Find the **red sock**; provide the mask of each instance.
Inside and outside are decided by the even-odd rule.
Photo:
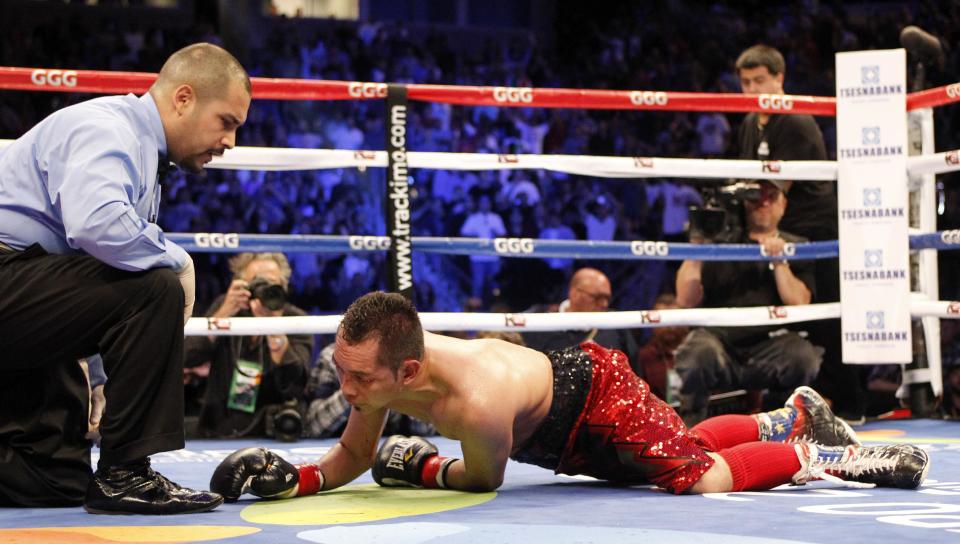
[[[774,442],[755,442],[735,446],[718,452],[721,457],[726,461],[730,468],[733,480],[732,491],[759,490],[766,490],[790,482],[793,475],[797,473],[802,467],[796,453],[794,444],[790,444]]]
[[[745,443],[759,441],[759,427],[756,418],[750,415],[735,415],[731,414],[712,417],[701,422],[690,430],[697,437],[701,446],[710,451],[716,452],[734,446]]]

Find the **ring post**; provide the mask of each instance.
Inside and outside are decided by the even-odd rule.
[[[385,207],[387,236],[390,240],[388,282],[390,290],[399,293],[412,300],[413,296],[413,279],[410,222],[411,201],[409,193],[409,185],[407,143],[407,116],[408,112],[407,89],[405,85],[391,84],[387,86],[387,132],[386,136],[387,166]]]

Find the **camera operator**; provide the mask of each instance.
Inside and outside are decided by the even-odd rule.
[[[827,156],[822,133],[812,116],[792,114],[778,115],[761,112],[747,114],[738,130],[738,158],[752,160],[826,160]],[[865,394],[856,366],[842,364],[839,319],[815,321],[807,327],[814,342],[825,348],[824,361],[815,388],[832,401],[834,411],[847,419],[859,419],[864,414]],[[838,236],[836,185],[830,181],[785,181],[784,189],[791,202],[782,222],[782,228],[813,241],[836,240]],[[738,57],[735,66],[744,94],[784,95],[785,61],[780,52],[770,46],[756,45],[747,49]],[[814,303],[839,301],[839,264],[837,259],[816,260],[815,271],[817,294]]]
[[[798,386],[809,384],[818,373],[823,351],[795,332],[768,326],[752,327],[711,327],[693,329],[677,349],[675,357],[676,369],[682,381],[680,392],[680,414],[689,426],[706,418],[709,395],[715,389],[747,388],[789,392]],[[815,294],[813,261],[707,261],[684,260],[676,277],[677,302],[682,307],[711,307],[775,306],[808,304]],[[779,225],[788,203],[780,182],[762,182],[742,200],[744,230],[734,242],[759,244],[769,256],[781,256],[787,243],[805,242],[805,238],[780,230]],[[691,242],[711,242],[717,231],[695,231]]]
[[[210,364],[209,373],[198,425],[198,435],[206,437],[269,436],[288,441],[299,439],[302,427],[300,413],[313,345],[313,335],[276,335],[263,336],[188,336],[185,345],[185,367],[193,367]],[[241,253],[230,259],[230,266],[234,276],[227,291],[213,302],[206,315],[219,318],[252,317],[303,316],[306,312],[286,301],[291,269],[285,256],[280,253]]]

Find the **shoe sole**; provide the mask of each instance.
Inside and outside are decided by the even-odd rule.
[[[219,506],[224,502],[222,498],[219,501],[194,508],[175,512],[143,512],[112,510],[104,510],[96,508],[92,508],[86,505],[83,506],[84,510],[91,514],[104,515],[175,515],[201,513],[213,510]]]

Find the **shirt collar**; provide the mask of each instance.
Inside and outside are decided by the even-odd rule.
[[[158,150],[161,155],[167,155],[167,145],[163,126],[158,108],[151,94],[147,92],[138,99],[144,107],[146,112],[148,122],[148,126],[156,139]]]

